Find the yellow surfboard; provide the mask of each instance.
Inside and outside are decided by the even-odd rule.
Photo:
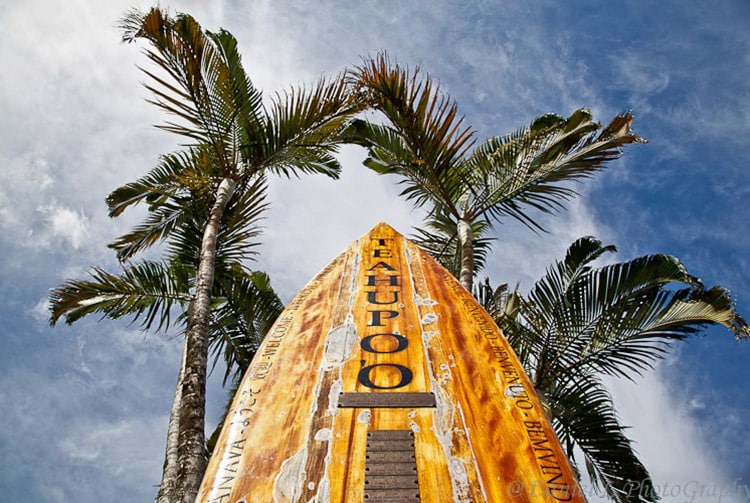
[[[427,254],[383,222],[353,244],[325,268],[294,298],[266,337],[240,385],[196,500],[209,503],[352,502],[499,502],[586,501],[538,399],[519,361],[490,317],[452,275]]]

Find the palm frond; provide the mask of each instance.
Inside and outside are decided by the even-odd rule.
[[[625,297],[664,283],[677,282],[697,286],[697,279],[690,275],[678,259],[665,255],[655,255],[640,257],[628,262],[615,264],[601,268],[596,273],[592,273],[589,264],[606,252],[614,251],[614,247],[602,247],[600,242],[590,237],[580,239],[570,247],[564,261],[560,261],[549,267],[546,273],[534,286],[528,296],[530,303],[542,318],[551,324],[559,310],[565,307],[572,301],[584,302],[588,309],[582,314],[586,317],[594,317],[600,311],[593,311],[611,305],[616,299]],[[601,295],[596,300],[592,295]]]
[[[365,60],[364,64],[358,69],[359,85],[372,106],[383,113],[390,122],[391,134],[397,135],[401,140],[399,149],[393,153],[403,157],[393,164],[389,171],[403,176],[404,189],[402,194],[419,207],[429,202],[446,205],[453,215],[460,216],[455,204],[463,193],[465,188],[454,167],[460,163],[473,142],[474,132],[471,128],[463,126],[463,117],[459,116],[456,104],[447,96],[443,94],[429,76],[422,77],[418,68],[412,72],[397,65],[392,65],[386,56],[382,55],[377,58]],[[371,157],[378,159],[382,154],[371,150]],[[380,139],[374,136],[370,139],[376,144]]]
[[[554,427],[562,445],[567,448],[568,457],[574,461],[576,445],[581,450],[588,473],[593,484],[604,488],[607,494],[615,501],[621,503],[652,501],[658,500],[647,469],[638,458],[631,442],[625,435],[626,427],[621,424],[616,414],[611,397],[599,380],[589,376],[581,376],[574,379],[560,381],[545,397],[550,409]],[[634,491],[634,486],[640,490]]]
[[[748,338],[748,325],[736,312],[730,297],[722,287],[707,289],[697,286],[677,290],[654,287],[622,297],[605,308],[595,320],[586,320],[587,325],[571,343],[567,344],[567,353],[576,357],[558,358],[558,367],[551,372],[550,379],[573,372],[579,372],[583,369],[628,378],[652,367],[656,361],[664,356],[671,342],[682,340],[701,331],[709,325],[722,325],[730,329],[737,339]],[[575,312],[581,305],[572,304],[569,309]]]
[[[552,114],[538,117],[527,127],[505,136],[492,138],[477,147],[467,161],[467,165],[463,170],[473,181],[467,184],[476,188],[471,207],[471,215],[486,216],[498,221],[507,216],[516,219],[532,229],[543,230],[542,226],[527,212],[527,207],[547,214],[562,209],[564,201],[576,195],[575,189],[569,183],[586,178],[605,168],[608,161],[615,159],[621,155],[623,147],[629,144],[646,141],[630,131],[633,118],[629,113],[617,115],[598,137],[595,133],[601,126],[593,121],[587,110],[576,110],[567,120]]]
[[[298,175],[302,173],[321,173],[333,178],[338,178],[341,168],[334,155],[343,141],[342,133],[346,127],[349,119],[360,107],[359,103],[354,99],[346,79],[341,75],[331,79],[322,79],[309,91],[303,88],[292,89],[276,95],[271,106],[265,131],[254,140],[258,142],[245,145],[246,156],[254,169],[262,168],[284,176]]]
[[[111,274],[100,268],[93,268],[90,273],[92,280],[69,280],[50,293],[50,324],[54,325],[63,316],[68,325],[89,314],[100,313],[104,317],[115,319],[130,316],[145,329],[149,329],[155,324],[157,330],[166,330],[171,324],[171,309],[175,306],[184,306],[190,301],[189,288],[191,270],[178,264],[166,264],[145,261],[135,264],[127,264],[120,275]]]
[[[224,377],[224,385],[231,378],[239,376],[246,370],[266,334],[283,310],[283,304],[271,286],[269,277],[263,272],[256,271],[249,274],[244,272],[238,265],[229,269],[217,270],[216,282],[222,297],[216,296],[218,306],[212,311],[211,328],[211,342],[215,365],[222,356],[227,368]]]
[[[410,237],[415,243],[427,252],[455,276],[459,276],[462,258],[457,233],[457,223],[449,214],[442,212],[435,212],[427,217],[426,222],[427,228],[416,229],[416,234]],[[478,220],[471,225],[473,235],[472,244],[474,252],[474,275],[478,274],[484,267],[491,244],[494,238],[486,237],[486,233],[489,229],[489,225],[484,221]]]
[[[115,239],[109,246],[117,251],[118,257],[121,261],[129,259],[137,253],[167,238],[186,225],[195,217],[194,212],[197,207],[207,207],[221,178],[221,173],[216,171],[218,164],[211,148],[206,145],[199,145],[187,150],[162,156],[158,165],[146,175],[135,182],[127,184],[113,191],[107,198],[111,216],[119,216],[127,207],[141,203],[148,203],[148,213],[144,220],[129,232]]]
[[[223,122],[234,127],[227,127],[226,135],[234,134],[233,143],[240,147],[248,142],[248,138],[256,138],[261,134],[267,113],[262,102],[262,94],[253,84],[243,67],[236,40],[227,30],[221,30],[217,33],[207,32],[207,36],[213,41],[215,47],[221,56],[221,72],[212,73],[213,67],[204,68],[204,73],[211,83],[209,88],[214,99],[214,110],[221,110]]]
[[[393,128],[373,123],[360,119],[354,119],[343,133],[345,140],[364,147],[368,149],[368,157],[364,162],[365,166],[380,174],[396,173],[400,169],[409,169],[402,165],[405,159],[413,159],[414,155],[402,138]]]
[[[217,240],[216,257],[215,257],[217,268],[223,267],[222,264],[237,263],[254,259],[256,254],[255,248],[260,244],[258,238],[262,232],[262,224],[263,214],[268,207],[266,200],[267,194],[267,178],[260,174],[255,179],[242,181],[237,191],[238,195],[231,199],[224,212]],[[186,205],[184,209],[185,218],[177,228],[168,236],[166,247],[168,259],[182,263],[198,265],[205,223],[209,215],[211,199],[202,204],[198,200],[194,200],[191,205]]]
[[[159,128],[187,137],[200,144],[209,145],[214,151],[215,159],[226,176],[236,176],[239,146],[248,143],[248,134],[255,137],[262,129],[264,112],[261,94],[253,85],[244,70],[234,37],[223,29],[216,33],[204,32],[199,24],[190,15],[178,14],[173,18],[158,8],[153,8],[146,13],[131,10],[120,23],[124,41],[131,42],[143,38],[151,44],[144,52],[151,61],[164,75],[141,68],[151,81],[144,86],[154,95],[149,101],[168,113],[178,118],[178,122],[168,121]]]
[[[177,201],[167,201],[147,214],[143,221],[135,226],[132,230],[111,242],[107,246],[116,250],[118,259],[122,262],[131,258],[137,253],[171,236],[176,229],[180,229],[185,223],[186,215],[184,206]]]
[[[200,26],[192,17],[182,14],[173,19],[159,8],[153,8],[146,13],[135,10],[130,11],[120,23],[123,33],[123,40],[130,43],[142,37],[151,43],[151,48],[144,50],[145,54],[157,67],[166,73],[167,77],[162,78],[151,72],[144,69],[144,73],[154,81],[154,85],[145,85],[154,95],[153,103],[167,112],[178,117],[187,123],[183,130],[176,123],[166,128],[189,137],[198,134],[196,140],[211,143],[212,132],[216,132],[211,120],[211,102],[202,73],[203,59],[213,59],[204,52],[213,52],[211,44],[207,44]],[[165,78],[171,79],[173,83],[169,83]]]
[[[190,152],[179,152],[162,156],[157,166],[144,176],[135,181],[124,185],[111,192],[106,199],[110,217],[117,217],[127,208],[142,202],[155,207],[177,193],[182,189],[178,182],[180,174],[187,169],[191,162]]]
[[[489,277],[485,277],[483,281],[476,284],[473,294],[477,301],[483,308],[493,319],[498,317],[507,311],[513,311],[512,301],[510,299],[513,293],[509,288],[509,284],[500,284],[497,288],[492,287]]]
[[[579,240],[570,247],[565,259],[554,264],[530,291],[527,298],[519,298],[514,313],[503,312],[496,320],[518,353],[525,355],[525,363],[536,385],[542,388],[569,375],[596,372],[622,377],[632,377],[651,367],[666,351],[672,342],[689,337],[709,325],[722,325],[730,329],[738,339],[748,338],[750,332],[746,321],[737,314],[728,292],[718,286],[706,290],[698,279],[690,275],[679,259],[666,255],[650,255],[593,269],[590,261],[613,249],[590,237]]]
[[[267,180],[265,175],[261,174],[252,179],[244,180],[238,196],[232,199],[226,209],[223,218],[217,245],[217,256],[226,261],[242,262],[254,258],[255,254],[254,248],[260,244],[258,239],[262,232],[262,224],[263,216],[269,205],[267,201]]]
[[[548,269],[547,274],[537,282],[521,305],[516,322],[532,328],[536,335],[525,341],[526,350],[534,361],[532,367],[536,384],[542,387],[570,373],[595,371],[622,377],[631,377],[649,368],[664,355],[671,342],[684,339],[710,324],[721,324],[733,331],[738,338],[747,337],[747,323],[736,313],[727,293],[718,287],[706,291],[698,279],[690,275],[678,259],[665,255],[651,255],[594,269],[589,268],[589,261],[605,250],[591,237],[572,246],[565,260]]]

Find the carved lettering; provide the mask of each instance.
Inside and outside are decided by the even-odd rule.
[[[524,426],[539,466],[544,477],[544,481],[546,493],[557,501],[571,501],[575,490],[566,482],[561,465],[557,458],[544,429],[541,421],[524,421]]]
[[[381,267],[386,270],[392,271],[396,271],[396,269],[392,267],[383,261],[379,261],[379,262],[370,268],[369,267],[368,271],[372,271],[380,267]]]
[[[368,326],[378,327],[380,326],[384,326],[383,319],[391,319],[395,318],[399,316],[399,312],[391,310],[381,310],[373,311],[367,310],[372,315],[369,321]]]
[[[398,334],[376,334],[370,335],[362,339],[360,343],[361,349],[366,352],[382,354],[387,353],[394,353],[402,351],[408,347],[408,341],[406,337]],[[377,337],[390,337],[396,340],[396,348],[391,350],[377,350],[373,348],[372,343],[373,339]]]
[[[387,295],[384,300],[380,301],[378,299],[378,292],[367,292],[367,301],[371,304],[384,305],[398,303],[399,295],[399,291],[395,291],[391,292],[385,292],[391,294],[392,299],[389,300]]]
[[[216,477],[219,482],[214,488],[208,500],[209,503],[221,503],[229,501],[229,497],[234,486],[236,480],[238,468],[246,441],[246,438],[229,443],[229,448],[223,459]]]
[[[391,286],[395,287],[399,286],[399,275],[393,275],[382,278],[377,279],[375,275],[367,275],[367,286],[379,286],[376,284],[386,282]]]
[[[259,362],[253,364],[250,368],[251,373],[250,377],[251,379],[264,380],[267,376],[272,366],[272,362],[259,361]]]
[[[413,380],[413,374],[411,370],[403,365],[387,363],[382,364],[376,364],[363,367],[358,374],[358,381],[365,386],[374,389],[395,389],[406,386]],[[393,385],[380,385],[373,382],[370,375],[372,370],[378,368],[388,368],[393,369],[399,373],[400,377],[399,381]]]

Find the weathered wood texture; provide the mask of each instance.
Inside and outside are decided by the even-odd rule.
[[[429,502],[501,502],[584,501],[571,470],[535,393],[514,353],[488,315],[446,270],[389,226],[381,223],[351,246],[320,273],[292,301],[262,344],[238,391],[199,492],[198,502],[360,502],[377,497],[381,501],[404,501],[405,494]],[[360,393],[410,393],[369,400]],[[406,444],[403,435],[414,432]],[[416,480],[410,472],[416,464]],[[435,401],[424,398],[432,392]]]

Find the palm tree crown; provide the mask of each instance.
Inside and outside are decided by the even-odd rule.
[[[750,338],[750,327],[736,312],[728,292],[720,287],[705,288],[698,279],[690,275],[679,259],[661,254],[639,257],[629,261],[594,268],[592,261],[615,249],[589,236],[572,243],[564,259],[552,265],[526,296],[508,290],[505,285],[494,290],[485,285],[481,299],[517,353],[551,417],[557,433],[571,460],[575,461],[575,446],[582,452],[586,468],[594,483],[601,484],[616,502],[640,501],[637,495],[628,494],[627,487],[629,481],[650,482],[648,472],[636,455],[617,417],[612,401],[601,380],[604,375],[631,378],[647,369],[666,354],[672,342],[682,340],[699,332],[708,325],[722,325],[730,329],[738,340]]]
[[[570,182],[590,177],[620,155],[623,145],[646,141],[630,131],[633,118],[629,113],[618,115],[603,129],[585,109],[577,110],[566,119],[554,114],[543,115],[511,134],[493,137],[474,147],[475,131],[464,124],[455,103],[441,93],[429,76],[421,76],[418,69],[413,72],[391,63],[384,55],[365,62],[356,75],[362,93],[373,107],[383,113],[388,122],[384,125],[359,120],[352,125],[349,134],[354,141],[368,148],[369,156],[364,163],[377,172],[399,175],[405,187],[401,194],[416,205],[428,207],[427,228],[420,231],[417,241],[428,249],[439,252],[437,258],[450,268],[459,256],[461,267],[453,270],[467,289],[472,290],[474,275],[479,268],[475,262],[475,250],[479,250],[479,266],[489,244],[487,239],[474,238],[505,217],[511,217],[536,230],[544,230],[529,211],[553,212],[563,207],[563,202],[576,194]]]

